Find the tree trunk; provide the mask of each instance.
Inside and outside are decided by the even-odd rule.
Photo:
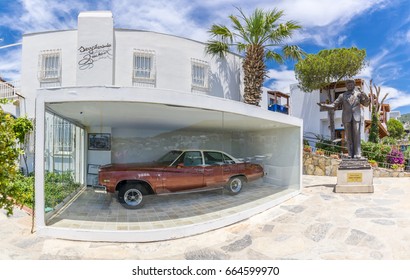
[[[335,114],[335,110],[328,110],[329,123],[330,137],[332,141],[335,140],[336,136],[335,135],[335,120],[334,118]],[[332,97],[330,90],[330,88],[328,88],[328,92],[327,92],[330,103],[333,103],[334,99]]]
[[[264,79],[266,72],[266,67],[264,61],[264,49],[262,46],[254,45],[250,45],[247,49],[243,64],[244,76],[244,99],[245,103],[246,103],[258,106],[261,99],[262,87]]]

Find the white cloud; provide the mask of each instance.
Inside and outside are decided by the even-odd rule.
[[[20,79],[21,56],[21,47],[13,47],[15,48],[0,51],[0,77],[1,77],[9,81],[15,81]]]
[[[182,1],[170,1],[166,0],[154,1],[147,1],[142,4],[136,5],[131,4],[132,1],[127,0],[113,1],[113,12],[115,20],[115,24],[117,27],[147,30],[176,35],[199,40],[207,40],[206,29],[210,26],[200,26],[192,15],[197,10],[193,3]]]
[[[370,14],[373,10],[382,9],[393,0],[340,0],[335,2],[334,0],[296,0],[290,1],[282,0],[277,3],[278,8],[284,10],[287,18],[299,22],[303,28],[303,38],[294,38],[296,43],[305,42],[310,42],[324,48],[333,48],[341,46],[347,38],[343,33],[346,25],[356,17],[365,14]]]
[[[278,70],[272,69],[268,71],[267,75],[268,77],[266,82],[269,89],[280,91],[284,93],[289,93],[290,89],[290,85],[293,84],[297,83],[297,81],[295,77],[295,72],[292,70],[282,69],[284,70]]]
[[[303,26],[310,27],[314,27],[331,25],[336,23],[340,27],[350,21],[354,17],[371,9],[378,9],[383,8],[388,1],[384,0],[363,0],[359,1],[355,0],[341,0],[337,1],[331,0],[297,0],[289,1],[283,0],[278,2],[278,7],[286,11],[286,15],[290,18],[299,21]]]
[[[0,18],[0,25],[5,26],[13,30],[23,33],[27,33],[43,31],[69,29],[76,28],[77,24],[77,16],[80,11],[87,10],[94,5],[90,5],[86,2],[79,0],[64,1],[46,0],[21,0],[13,4],[15,5],[13,10],[3,14]]]
[[[386,103],[390,104],[390,106],[392,110],[399,108],[399,107],[408,106],[410,105],[410,94],[399,90],[395,88],[387,86],[381,86],[381,92],[380,96],[384,96],[387,93],[389,93],[385,103]]]

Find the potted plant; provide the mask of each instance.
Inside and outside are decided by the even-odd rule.
[[[303,151],[305,152],[309,152],[309,154],[312,150],[311,146],[307,145],[304,145]]]
[[[395,171],[404,171],[404,165],[402,164],[393,164],[392,166],[391,164],[391,169],[393,169]]]
[[[320,149],[317,149],[315,153],[317,155],[324,155],[324,150]]]
[[[371,166],[371,167],[375,168],[379,166],[378,165],[377,161],[373,160],[368,160],[368,162]]]
[[[341,157],[337,154],[332,154],[329,156],[333,159],[338,159]]]

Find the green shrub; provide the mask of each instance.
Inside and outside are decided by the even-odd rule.
[[[388,145],[397,145],[397,140],[395,138],[391,137],[384,137],[381,142],[383,143],[381,144]]]
[[[15,187],[19,190],[19,192],[22,204],[28,206],[29,208],[33,208],[34,200],[34,176],[25,176],[21,173],[19,173],[16,177],[15,181],[14,182]]]
[[[53,208],[60,203],[69,195],[75,191],[81,184],[75,182],[73,177],[72,172],[55,173],[47,172],[45,175],[45,184],[44,188],[45,194],[45,207]],[[14,184],[20,191],[18,192],[23,195],[22,199],[24,202],[23,204],[33,209],[34,199],[34,176],[25,176],[22,174],[20,174]]]
[[[361,143],[362,155],[366,157],[369,160],[374,160],[377,162],[382,163],[386,162],[387,158],[387,155],[391,152],[391,148],[390,146],[378,143],[366,142],[362,141]]]
[[[68,172],[58,173],[47,172],[45,178],[45,207],[53,208],[60,203],[69,195],[77,189],[81,185],[75,182],[73,177],[72,172]]]
[[[403,153],[405,160],[408,166],[409,164],[410,166],[410,146],[407,147],[407,148]]]
[[[387,126],[389,134],[392,138],[399,139],[401,139],[405,133],[403,124],[398,120],[394,119],[389,119],[387,123]]]

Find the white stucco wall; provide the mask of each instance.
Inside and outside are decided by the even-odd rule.
[[[77,44],[76,48],[77,54],[76,77],[76,85],[113,85],[114,75],[114,61],[115,59],[114,52],[115,47],[114,40],[113,19],[111,11],[99,11],[97,12],[82,12],[78,17],[78,21]]]
[[[39,64],[39,56],[41,51],[50,50],[61,49],[62,57],[62,84],[69,86],[74,86],[76,83],[76,73],[75,69],[76,63],[76,54],[77,30],[71,30],[67,31],[62,31],[28,34],[23,36],[22,51],[21,84],[21,93],[26,97],[27,107],[27,113],[30,117],[34,117],[36,90],[41,86],[38,78]]]
[[[209,88],[207,92],[193,93],[215,96],[240,101],[242,94],[242,76],[241,57],[228,52],[226,58],[212,57],[205,53],[205,43],[170,35],[146,31],[113,29],[113,20],[110,12],[93,13],[87,12],[79,16],[78,30],[57,31],[29,34],[23,35],[22,66],[22,74],[21,78],[22,92],[27,98],[29,116],[34,116],[34,102],[37,89],[41,87],[38,77],[40,52],[47,50],[61,49],[61,87],[80,86],[108,86],[128,87],[132,86],[133,56],[134,50],[139,49],[155,51],[156,88],[192,93],[191,84],[191,59],[206,61],[209,66]],[[87,51],[83,50],[94,46],[98,46],[93,53],[93,65],[89,67],[83,64]]]
[[[310,133],[321,134],[321,119],[325,117],[324,114],[328,114],[325,112],[320,112],[320,108],[317,104],[320,100],[320,96],[319,91],[315,91],[311,93],[305,93],[299,88],[297,84],[291,84],[290,87],[291,113],[291,115],[299,118],[303,119],[303,133]]]

